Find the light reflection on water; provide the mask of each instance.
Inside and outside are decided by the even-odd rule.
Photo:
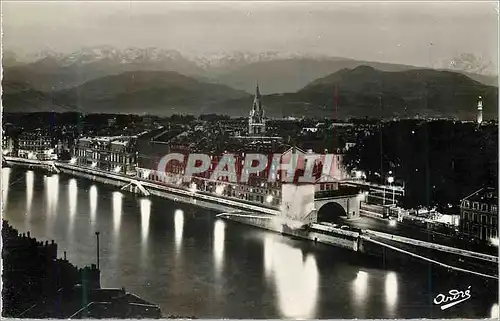
[[[89,194],[90,214],[90,219],[92,227],[94,227],[96,222],[96,213],[98,202],[98,193],[96,185],[92,185],[89,190]]]
[[[367,272],[363,271],[358,271],[357,275],[353,283],[354,297],[356,306],[358,309],[363,307],[367,294],[368,288],[368,283],[369,275]]]
[[[147,241],[149,232],[150,215],[151,209],[151,201],[148,199],[144,198],[140,200],[141,225],[141,230],[142,242],[143,244]]]
[[[310,254],[306,256],[305,261],[302,251],[287,244],[279,242],[265,241],[265,256],[264,260],[265,264],[270,271],[266,273],[272,274],[278,296],[279,307],[283,318],[313,318],[316,314],[316,307],[318,294],[319,276],[315,256]]]
[[[75,219],[77,206],[78,196],[78,191],[77,180],[73,178],[69,180],[68,189],[68,196],[69,212],[69,216],[68,233],[73,240],[74,231]]]
[[[216,275],[220,275],[224,259],[224,251],[225,229],[225,222],[221,219],[217,219],[214,224],[213,241],[213,252],[215,268]]]
[[[496,303],[492,306],[490,314],[490,318],[499,320],[497,319],[500,317],[499,310],[499,305],[500,304]]]
[[[57,207],[58,198],[59,190],[59,174],[55,174],[50,176],[45,176],[45,180],[44,180],[46,188],[46,192],[47,212],[50,215],[56,215],[55,211]]]
[[[2,204],[3,210],[6,210],[7,208],[10,179],[11,169],[9,168],[2,168]]]
[[[398,283],[397,276],[395,272],[389,272],[386,277],[385,284],[386,306],[387,304],[388,313],[393,316],[396,305],[398,297]]]
[[[34,173],[32,170],[28,170],[27,172],[26,170],[26,211],[28,222],[31,214],[31,209],[33,197],[34,181]]]
[[[184,226],[184,214],[183,210],[179,209],[178,208],[175,212],[174,216],[175,240],[175,245],[177,255],[180,251],[180,250],[182,243],[183,232]]]
[[[273,265],[273,244],[274,242],[272,238],[268,237],[264,238],[264,268],[265,274],[267,278],[271,277],[272,273]]]
[[[59,245],[60,255],[66,250],[72,262],[81,266],[95,262],[95,229],[101,231],[101,265],[103,269],[103,287],[123,287],[160,305],[166,313],[212,318],[354,318],[437,317],[441,310],[428,302],[428,298],[437,295],[426,288],[427,272],[397,270],[389,272],[382,268],[346,258],[346,252],[321,245],[293,240],[283,236],[217,219],[213,212],[152,197],[146,199],[102,185],[83,180],[53,175],[46,178],[42,185],[42,174],[2,169],[2,187],[7,186],[10,175],[9,207],[4,216],[24,233],[29,225],[34,235],[42,240],[54,239]],[[473,317],[494,317],[498,315],[498,304],[494,303],[495,293],[481,296],[484,306],[475,309]],[[456,284],[465,282],[461,276],[449,275]],[[460,316],[460,310],[465,304],[446,311]],[[31,218],[24,215],[31,202]],[[482,282],[471,283],[474,287],[485,287]],[[15,177],[21,177],[20,183],[14,183]],[[409,302],[412,306],[400,307]]]
[[[52,235],[54,227],[58,212],[57,209],[59,197],[59,174],[54,174],[50,176],[45,176],[46,202],[47,206],[46,211],[47,215],[46,224],[47,232]]]
[[[118,239],[121,224],[122,208],[122,201],[123,195],[120,191],[115,191],[114,193],[113,191],[112,202],[113,224],[114,229],[113,233],[116,239],[117,237]]]

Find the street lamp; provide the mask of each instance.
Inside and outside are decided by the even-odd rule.
[[[389,176],[388,179],[388,181],[391,187],[392,191],[392,203],[394,206],[395,202],[395,191],[393,186],[392,185],[393,181],[394,183],[394,178],[393,176]]]
[[[100,232],[96,231],[98,232],[95,232],[96,237],[97,241],[96,255],[97,257],[97,267],[98,271],[100,269],[99,252],[99,236]]]

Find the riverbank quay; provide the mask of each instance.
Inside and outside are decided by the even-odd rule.
[[[282,234],[295,238],[331,245],[347,249],[357,252],[358,250],[359,233],[337,229],[334,230],[320,224],[313,224],[300,228],[294,228],[287,225],[285,221],[276,216],[268,215],[255,215],[254,213],[244,212],[232,212],[230,213],[222,213],[217,216],[220,218],[245,224]]]
[[[311,224],[300,227],[290,227],[285,220],[269,215],[257,215],[247,212],[220,213],[218,217],[230,221],[253,226],[285,235],[295,238],[342,248],[379,261],[384,266],[408,266],[417,262],[440,266],[450,271],[470,274],[488,279],[498,280],[498,258],[494,256],[435,245],[428,243],[369,230],[352,231],[334,227],[326,223],[319,223]]]
[[[147,318],[161,318],[161,311],[159,307],[144,300],[124,289],[115,289],[101,288],[100,279],[100,271],[94,264],[84,268],[78,268],[65,259],[57,258],[57,244],[53,241],[44,243],[32,238],[29,233],[21,234],[3,219],[2,224],[2,255],[3,261],[2,286],[2,316],[16,318]]]
[[[116,187],[133,193],[142,194],[146,196],[153,195],[172,200],[173,201],[186,203],[221,212],[228,212],[238,210],[242,210],[265,214],[277,215],[281,212],[277,209],[272,207],[256,204],[242,200],[208,193],[201,191],[194,192],[187,188],[182,187],[166,183],[161,185],[135,176],[129,176],[101,170],[73,165],[63,162],[32,160],[14,157],[4,156],[7,165],[33,169],[37,168],[43,170],[47,170],[54,173],[61,173],[87,179]]]

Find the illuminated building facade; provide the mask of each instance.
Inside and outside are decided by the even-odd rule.
[[[477,241],[488,242],[494,240],[498,240],[498,199],[497,190],[493,188],[483,188],[466,197],[461,201],[460,210],[460,224],[461,232],[466,236]]]

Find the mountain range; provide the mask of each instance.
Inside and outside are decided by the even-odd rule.
[[[257,80],[261,85],[262,94],[270,94],[295,92],[315,80],[346,68],[350,69],[365,65],[384,71],[400,71],[422,69],[414,66],[366,61],[320,55],[305,55],[297,53],[287,53],[271,52],[255,53],[241,52],[208,54],[203,56],[187,55],[174,50],[155,48],[129,48],[121,50],[107,46],[85,48],[68,54],[49,51],[40,52],[34,57],[34,61],[27,63],[21,63],[14,52],[4,53],[4,77],[10,81],[29,83],[35,90],[48,91],[72,88],[91,80],[111,75],[115,75],[130,71],[172,71],[204,81],[221,84],[252,93]],[[497,76],[492,76],[462,72],[469,77],[484,84],[497,86]]]
[[[47,53],[38,60],[30,63],[21,63],[10,54],[4,55],[3,104],[5,112],[38,111],[62,111],[77,110],[89,113],[103,112],[112,113],[150,113],[160,115],[169,115],[175,113],[189,113],[196,114],[217,112],[234,116],[248,116],[257,80],[260,86],[267,115],[272,117],[291,116],[347,117],[413,117],[418,116],[474,118],[478,94],[483,96],[485,117],[497,117],[497,88],[487,83],[495,83],[486,76],[420,68],[402,65],[360,61],[342,58],[312,57],[297,55],[281,55],[273,52],[256,55],[241,54],[228,56],[223,54],[207,57],[201,61],[174,51],[161,50],[156,48],[119,50],[108,47],[90,49],[69,55]]]

